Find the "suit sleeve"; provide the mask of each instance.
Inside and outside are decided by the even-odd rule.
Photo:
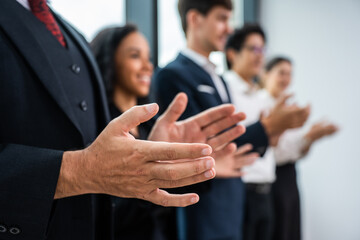
[[[7,231],[0,234],[0,239],[44,239],[46,235],[46,231],[54,202],[54,196],[62,160],[63,152],[20,145],[6,144],[0,144],[0,223]],[[13,227],[20,230],[16,238],[10,231]]]
[[[260,154],[260,157],[264,155],[269,144],[268,139],[268,137],[263,126],[260,121],[246,127],[246,132],[241,136],[235,140],[235,142],[239,148],[242,145],[249,143],[252,144],[253,148],[252,152],[256,152]]]

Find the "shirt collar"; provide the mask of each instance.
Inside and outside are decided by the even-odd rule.
[[[198,65],[202,67],[203,68],[208,68],[210,67],[214,72],[216,68],[216,65],[209,61],[209,59],[193,50],[189,48],[186,48],[181,51],[181,52],[183,55],[187,57]]]
[[[248,94],[256,93],[259,89],[257,85],[256,84],[250,85],[239,75],[234,71],[232,70],[230,70],[223,74],[226,81],[231,82],[233,82],[232,86],[236,86],[237,90],[242,92]]]
[[[30,6],[28,0],[15,0],[25,8],[28,10],[30,10]]]

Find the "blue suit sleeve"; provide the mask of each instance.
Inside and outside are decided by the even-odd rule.
[[[246,133],[241,136],[235,140],[235,142],[239,148],[242,145],[249,143],[253,145],[253,152],[258,152],[262,157],[265,153],[269,143],[268,141],[268,137],[263,126],[260,121],[246,127]]]

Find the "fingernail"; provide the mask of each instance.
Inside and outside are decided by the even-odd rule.
[[[207,160],[206,163],[206,167],[207,169],[211,169],[212,168],[214,164],[212,160]]]
[[[214,176],[213,175],[212,171],[206,171],[208,172],[204,172],[206,173],[204,174],[206,178],[210,178]]]
[[[157,106],[155,103],[150,104],[146,105],[146,107],[145,107],[148,112],[151,113],[152,113],[156,110]]]
[[[205,156],[207,156],[211,154],[212,153],[212,149],[210,148],[206,148],[202,150],[202,154]]]
[[[191,197],[191,203],[194,203],[198,202],[198,198],[197,197],[193,197],[192,199]]]

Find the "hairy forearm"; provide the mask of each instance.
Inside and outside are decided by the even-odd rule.
[[[85,160],[85,151],[82,150],[78,151],[70,151],[64,152],[57,185],[55,194],[54,198],[56,199],[68,197],[88,193],[89,187],[90,186],[86,187],[87,180],[83,173]]]

